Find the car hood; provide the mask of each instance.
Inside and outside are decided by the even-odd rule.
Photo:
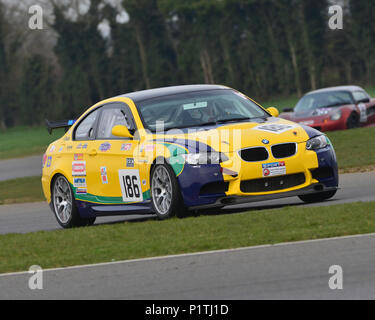
[[[183,146],[191,152],[197,152],[201,148],[207,146],[207,151],[213,150],[223,152],[232,152],[240,149],[245,148],[291,142],[301,143],[306,141],[310,138],[304,127],[294,122],[279,118],[273,118],[271,117],[266,120],[261,122],[246,122],[231,124],[219,125],[215,127],[205,127],[195,131],[191,128],[183,133],[167,134],[154,136],[154,141],[177,144]]]

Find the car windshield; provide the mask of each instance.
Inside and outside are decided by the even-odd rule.
[[[352,104],[353,102],[352,96],[350,92],[346,91],[330,91],[328,92],[323,92],[308,94],[301,98],[297,104],[295,108],[295,112],[304,112],[320,108],[325,108],[344,105],[347,104]]]
[[[140,113],[145,127],[153,132],[161,130],[178,129],[192,127],[200,127],[228,122],[237,122],[246,121],[257,118],[265,118],[270,116],[266,111],[250,100],[244,95],[236,91],[229,89],[219,89],[178,94],[147,100],[136,104]]]

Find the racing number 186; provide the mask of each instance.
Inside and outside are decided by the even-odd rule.
[[[123,201],[126,202],[138,201],[142,201],[143,199],[142,191],[140,183],[139,171],[135,169],[126,169],[122,170],[119,170],[119,172],[120,184],[122,193]]]
[[[122,177],[124,185],[125,196],[128,198],[129,197],[131,198],[135,196],[137,198],[139,198],[140,194],[140,191],[137,182],[138,182],[137,177],[138,176],[131,176],[127,175]]]

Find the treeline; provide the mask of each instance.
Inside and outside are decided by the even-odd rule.
[[[370,85],[375,83],[375,23],[375,1],[361,0],[350,0],[344,10],[344,30],[330,30],[328,8],[332,1],[324,0],[125,0],[120,3],[129,17],[128,21],[118,22],[119,9],[103,0],[91,0],[89,9],[74,20],[66,12],[66,8],[51,1],[54,19],[48,27],[54,31],[56,38],[49,55],[30,52],[17,53],[20,46],[19,39],[9,39],[12,22],[8,21],[4,6],[0,6],[0,127],[5,128],[20,124],[31,125],[41,124],[45,118],[73,118],[99,100],[126,92],[162,86],[197,83],[215,83],[227,85],[238,89],[257,99],[261,102],[270,97],[298,94],[324,86],[355,83]],[[109,36],[103,36],[97,25],[105,20],[110,28]]]

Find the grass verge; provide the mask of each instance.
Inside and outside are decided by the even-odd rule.
[[[30,202],[34,202],[43,201],[44,197],[42,192],[41,179],[40,177],[29,177],[25,178],[21,178],[12,180],[2,181],[0,183],[0,204],[9,204]]]
[[[50,136],[45,127],[27,128],[29,127],[15,127],[17,128],[12,128],[5,131],[0,131],[0,159],[8,159],[28,156],[33,155],[43,154],[50,143],[55,140],[59,138],[63,135],[64,131],[63,129],[59,130],[55,130]]]
[[[338,164],[341,172],[357,172],[366,167],[375,165],[375,127],[371,127],[367,128],[362,128],[326,133],[331,140],[336,152]]]
[[[247,212],[236,214],[208,215],[197,218],[173,219],[162,221],[149,220],[141,223],[128,222],[111,225],[104,225],[66,230],[46,231],[24,234],[14,234],[0,235],[0,273],[28,270],[31,265],[37,264],[44,268],[61,267],[131,259],[138,258],[241,247],[311,239],[368,233],[375,232],[375,202],[337,205],[326,207],[286,207],[277,209]]]

